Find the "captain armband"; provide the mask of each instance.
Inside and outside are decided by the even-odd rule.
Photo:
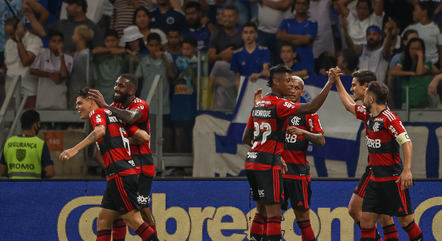
[[[404,132],[400,134],[396,137],[396,139],[397,143],[401,145],[407,142],[411,141],[407,133],[408,132]]]

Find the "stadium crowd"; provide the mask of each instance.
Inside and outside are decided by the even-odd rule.
[[[86,86],[100,90],[107,102],[111,104],[116,80],[121,73],[134,73],[139,80],[138,96],[143,99],[147,97],[155,75],[159,75],[165,87],[163,93],[163,121],[166,152],[191,152],[191,132],[196,113],[197,91],[197,51],[208,52],[209,75],[213,84],[213,105],[216,110],[233,110],[241,76],[247,76],[249,81],[268,77],[270,66],[282,63],[289,67],[295,74],[305,79],[324,74],[330,67],[339,66],[347,76],[357,69],[367,69],[376,73],[378,81],[387,83],[392,93],[389,102],[390,107],[404,107],[407,87],[410,91],[408,98],[409,108],[440,108],[442,39],[440,32],[442,20],[442,3],[422,0],[295,0],[184,0],[88,0],[5,0],[0,6],[0,103],[14,78],[21,76],[21,92],[28,96],[24,109],[51,110],[74,109],[74,97],[80,89]],[[159,111],[151,107],[150,113],[156,115]]]

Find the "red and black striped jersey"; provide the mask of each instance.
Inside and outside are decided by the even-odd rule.
[[[287,118],[292,115],[296,115],[296,113],[299,103],[294,103],[288,100],[277,97],[278,96],[269,95],[264,97],[261,101],[257,102],[253,108],[246,127],[248,127],[254,130],[253,136],[252,146],[249,150],[245,164],[245,170],[266,170],[280,165],[280,156],[284,149],[284,142]]]
[[[369,161],[368,165],[373,168],[372,179],[376,181],[381,181],[396,180],[403,170],[403,165],[400,156],[400,143],[402,144],[410,140],[400,118],[388,108],[384,109],[378,116],[372,116],[363,105],[355,105],[355,111],[356,117],[364,122],[366,133],[366,138],[369,155]]]
[[[123,176],[126,175],[137,174],[134,163],[130,156],[129,143],[127,133],[118,119],[114,116],[110,110],[103,108],[99,108],[89,113],[89,119],[93,128],[102,124],[105,128],[105,135],[97,140],[97,145],[101,153],[104,162],[106,175],[113,175],[118,173]]]
[[[283,152],[282,157],[287,164],[288,170],[283,176],[285,178],[289,178],[294,175],[299,176],[308,176],[310,173],[310,169],[307,158],[306,158],[309,141],[303,136],[291,135],[286,132],[285,139],[285,147]],[[324,133],[321,126],[318,114],[304,114],[297,116],[289,116],[287,124],[289,126],[294,126],[301,129],[308,131],[312,133]]]
[[[150,134],[150,128],[149,107],[146,101],[145,101],[140,98],[136,97],[126,108],[120,103],[114,103],[111,105],[121,109],[132,110],[138,110],[142,117],[131,126],[127,127],[129,134],[133,134],[139,129],[143,130]],[[140,145],[130,145],[131,154],[136,164],[137,168],[145,174],[149,176],[154,176],[155,171],[155,167],[153,161],[152,154],[149,141]]]

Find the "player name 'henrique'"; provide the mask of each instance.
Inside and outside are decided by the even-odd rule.
[[[255,109],[254,111],[253,109],[253,117],[267,118],[271,118],[271,114],[272,110],[259,110]]]

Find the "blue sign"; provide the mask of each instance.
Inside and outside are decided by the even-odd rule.
[[[42,182],[0,182],[0,226],[1,240],[13,241],[70,240],[94,240],[96,231],[96,219],[105,185],[104,181],[44,181]],[[255,211],[253,201],[249,200],[249,186],[246,180],[206,180],[154,181],[151,206],[160,240],[223,241],[238,241],[247,240],[249,227]],[[357,181],[312,181],[311,223],[318,241],[359,240],[360,231],[346,211],[348,203]],[[426,241],[442,240],[442,180],[432,182],[419,182],[410,190],[416,220],[423,232]],[[300,233],[295,221],[293,211],[289,210],[284,213],[282,226],[285,240],[301,240]],[[397,223],[400,240],[408,240],[407,235]],[[128,232],[126,240],[140,240],[133,232]]]

